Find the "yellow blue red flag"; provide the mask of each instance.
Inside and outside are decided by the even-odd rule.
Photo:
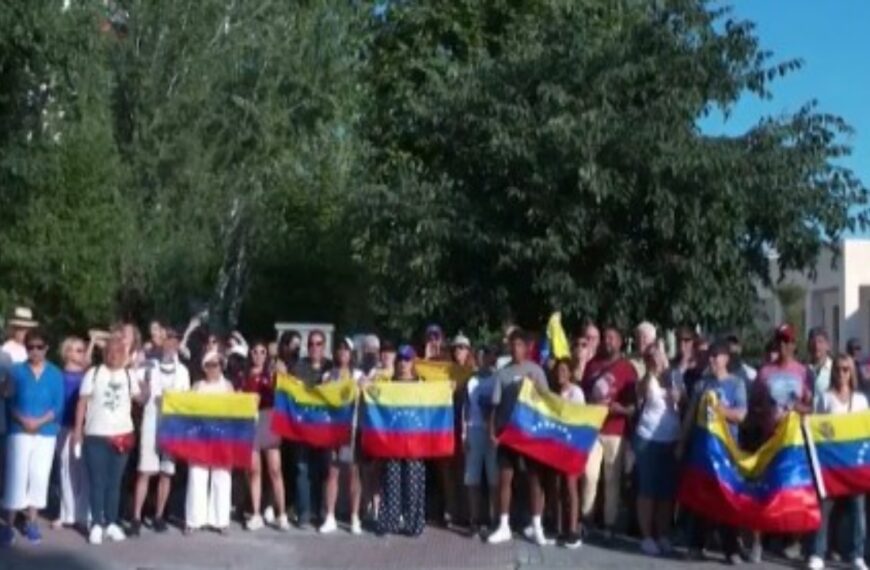
[[[845,414],[829,415],[815,415],[807,417],[807,425],[812,459],[816,470],[819,492],[822,497],[838,497],[862,494],[870,492],[870,411]]]
[[[161,451],[175,458],[194,464],[224,468],[249,468],[255,439],[258,408],[256,396],[252,394],[237,393],[219,394],[205,394],[189,392],[168,392],[163,395],[157,438]]]
[[[353,418],[358,392],[357,384],[351,379],[310,386],[290,375],[280,373],[277,379],[274,408],[272,415],[272,430],[283,438],[304,443],[316,448],[336,448],[350,443],[352,431]]]
[[[361,442],[364,453],[370,457],[400,459],[418,459],[451,456],[454,452],[454,425],[453,388],[449,382],[390,382],[371,385],[363,389],[364,404],[361,425]]]
[[[716,396],[711,392],[706,395],[700,405],[689,444],[678,492],[678,500],[682,505],[704,517],[718,523],[762,532],[801,533],[817,530],[821,520],[819,503],[807,454],[799,416],[794,411],[781,420],[773,436],[756,453],[747,453],[739,448],[724,416],[718,409]]]
[[[576,404],[566,401],[554,393],[537,390],[532,381],[525,379],[520,389],[519,394],[508,422],[499,435],[499,443],[565,473],[578,474],[583,472],[590,452],[596,440],[600,429],[607,415],[607,407]]]

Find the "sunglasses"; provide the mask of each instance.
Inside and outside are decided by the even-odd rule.
[[[310,341],[308,344],[309,347],[320,347],[324,345],[323,341]]]
[[[46,349],[46,345],[44,344],[31,344],[26,346],[27,351],[42,351]]]

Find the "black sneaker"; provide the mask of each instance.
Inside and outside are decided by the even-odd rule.
[[[141,533],[141,528],[142,524],[141,520],[133,520],[130,525],[129,529],[126,534],[131,537],[139,537]]]
[[[582,538],[579,532],[566,534],[562,539],[561,543],[563,547],[568,549],[575,550],[581,547],[583,543]]]
[[[154,520],[153,527],[154,532],[159,533],[164,533],[168,531],[168,525],[165,519],[159,518]]]

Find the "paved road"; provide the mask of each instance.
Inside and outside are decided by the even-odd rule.
[[[329,536],[294,530],[285,534],[268,528],[251,534],[235,526],[227,537],[205,532],[187,538],[175,530],[161,537],[144,529],[141,537],[118,544],[107,544],[97,547],[89,546],[80,535],[70,530],[47,531],[43,544],[34,547],[19,541],[12,549],[0,550],[0,570],[153,570],[296,569],[415,570],[456,569],[511,570],[526,569],[661,570],[672,568],[691,570],[706,568],[713,570],[722,566],[715,562],[692,564],[677,559],[653,559],[639,555],[635,544],[625,542],[617,551],[588,544],[575,552],[555,547],[540,548],[518,538],[508,545],[490,546],[445,530],[429,527],[420,539],[397,537],[378,538],[372,535],[353,537],[342,531]],[[783,564],[765,563],[752,569],[783,568]]]

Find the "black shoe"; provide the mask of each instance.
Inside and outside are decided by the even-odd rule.
[[[126,534],[131,537],[139,537],[141,533],[141,528],[142,524],[141,520],[133,520],[130,525],[129,529]]]
[[[159,518],[154,520],[153,527],[154,532],[159,533],[165,533],[168,529],[168,525],[165,519]]]
[[[564,536],[561,541],[562,547],[573,550],[577,549],[581,547],[583,543],[582,538],[579,532],[569,533]]]

